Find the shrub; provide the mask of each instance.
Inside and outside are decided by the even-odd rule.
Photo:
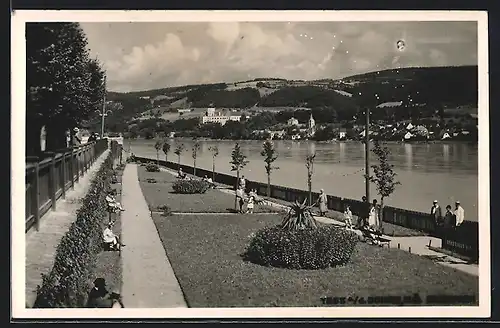
[[[81,307],[85,305],[90,281],[92,280],[93,270],[96,264],[97,256],[101,250],[102,240],[102,224],[107,217],[106,212],[107,207],[106,192],[110,188],[108,176],[112,174],[113,155],[111,152],[105,160],[93,180],[89,190],[76,214],[76,221],[72,223],[68,231],[62,238],[57,248],[53,267],[49,273],[42,276],[42,283],[37,288],[37,298],[34,305],[35,308],[56,308]]]
[[[132,163],[136,162],[136,156],[132,154],[132,155],[127,158],[126,162],[128,163]]]
[[[153,178],[148,178],[145,180],[149,183],[157,183],[157,180]]]
[[[200,194],[204,193],[208,190],[210,185],[206,182],[201,180],[177,180],[173,185],[173,189],[176,193],[187,194]]]
[[[148,163],[146,166],[146,171],[151,172],[160,172],[160,169],[158,165],[153,163]]]
[[[172,211],[171,208],[167,205],[162,205],[157,207],[158,210],[163,211],[162,216],[168,216],[172,215]]]
[[[265,228],[258,231],[249,244],[243,255],[244,260],[266,266],[270,266],[293,269],[322,269],[346,264],[350,259],[358,239],[356,233],[330,225],[327,226],[321,226],[314,229],[290,230],[283,229],[279,226]]]

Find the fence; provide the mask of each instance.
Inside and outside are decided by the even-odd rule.
[[[430,214],[403,209],[387,206],[383,207],[383,221],[411,229],[425,232],[432,236],[442,239],[442,248],[477,259],[478,253],[478,222],[466,221],[458,228],[446,229],[438,228],[434,219]],[[343,212],[346,206],[349,205],[354,215],[360,215],[366,207],[367,203],[357,200],[328,195],[327,198],[327,204],[329,209],[334,211]],[[277,199],[292,202],[296,200],[302,201],[308,197],[308,191],[280,186],[275,185],[271,185],[271,197]],[[214,182],[232,186],[236,185],[236,176],[216,172],[213,178]],[[180,167],[186,173],[193,174],[194,167],[169,161],[159,160],[160,165],[176,170]],[[247,181],[246,185],[250,189],[256,189],[258,195],[267,195],[267,184],[254,181]],[[212,171],[204,169],[196,168],[196,175],[201,177],[206,175],[212,178]],[[136,156],[135,158],[138,162],[147,163],[156,160]],[[317,192],[312,192],[313,199],[317,199],[319,195]]]
[[[88,143],[78,147],[64,149],[54,152],[44,152],[43,158],[31,156],[26,157],[25,186],[26,184],[25,231],[29,231],[34,226],[38,231],[39,227],[40,219],[49,209],[56,210],[56,202],[60,197],[64,198],[67,190],[74,187],[74,186],[94,162],[108,147],[108,142],[106,138],[95,142]]]

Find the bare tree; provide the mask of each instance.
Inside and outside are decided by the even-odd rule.
[[[369,180],[376,185],[377,191],[381,198],[380,206],[379,211],[379,228],[382,229],[383,213],[384,199],[388,197],[395,191],[395,186],[402,184],[396,180],[396,174],[393,169],[394,165],[390,164],[389,161],[390,150],[386,147],[381,145],[379,141],[374,140],[374,148],[372,149],[373,153],[378,157],[379,164],[375,165],[371,165],[374,175],[369,177]]]
[[[163,140],[158,140],[157,142],[156,140],[154,147],[156,151],[157,159],[157,164],[159,167],[159,151],[162,149],[163,145]]]
[[[309,205],[313,205],[312,198],[312,178],[314,171],[314,162],[316,154],[314,151],[306,156],[306,161],[307,175],[308,193],[309,201]]]
[[[180,168],[180,157],[182,153],[185,149],[185,145],[181,143],[182,144],[178,144],[175,149],[174,152],[178,157],[178,168]]]
[[[273,164],[276,160],[278,158],[278,154],[273,142],[269,139],[267,139],[263,144],[263,148],[260,154],[264,157],[266,174],[267,174],[267,196],[270,197],[271,195],[271,174],[273,170],[278,169],[280,168],[278,167],[273,166]]]
[[[194,139],[194,143],[192,149],[193,166],[194,170],[193,171],[193,175],[196,176],[196,161],[198,153],[201,147],[199,141],[200,140]]]
[[[230,165],[231,163],[231,170],[237,172],[236,182],[235,187],[235,200],[234,205],[236,211],[237,208],[237,198],[236,191],[238,187],[240,174],[241,169],[247,165],[249,161],[245,158],[247,158],[242,152],[239,143],[236,143],[232,151]]]
[[[212,154],[212,179],[215,184],[215,159],[219,154],[219,150],[218,145],[213,145],[215,146],[211,146],[208,148],[209,150]]]

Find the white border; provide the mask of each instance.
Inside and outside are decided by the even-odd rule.
[[[11,252],[12,264],[12,317],[17,319],[26,318],[202,318],[318,318],[378,318],[382,317],[401,318],[415,317],[428,318],[454,318],[489,317],[491,312],[490,250],[489,171],[489,106],[488,83],[488,42],[487,13],[476,11],[288,11],[112,11],[30,11],[13,11],[11,25],[12,115],[11,129],[12,151],[12,248]],[[404,21],[478,21],[479,105],[478,114],[479,120],[478,189],[478,205],[480,252],[479,273],[479,307],[400,307],[292,308],[244,308],[132,309],[30,309],[25,309],[25,248],[24,215],[25,191],[24,193],[25,115],[26,61],[25,22],[58,21],[99,22],[111,22],[130,21],[143,22],[248,21]]]

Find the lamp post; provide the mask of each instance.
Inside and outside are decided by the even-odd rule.
[[[101,118],[101,139],[104,138],[104,134],[105,118],[108,114],[112,112],[111,110],[106,110],[106,76],[104,76],[103,84],[104,88],[103,103],[102,112],[101,112],[98,110],[96,110],[96,111]]]
[[[370,200],[370,183],[369,179],[370,173],[370,148],[369,144],[370,140],[369,133],[370,115],[370,111],[369,108],[365,108],[365,193],[366,199],[369,204]]]

